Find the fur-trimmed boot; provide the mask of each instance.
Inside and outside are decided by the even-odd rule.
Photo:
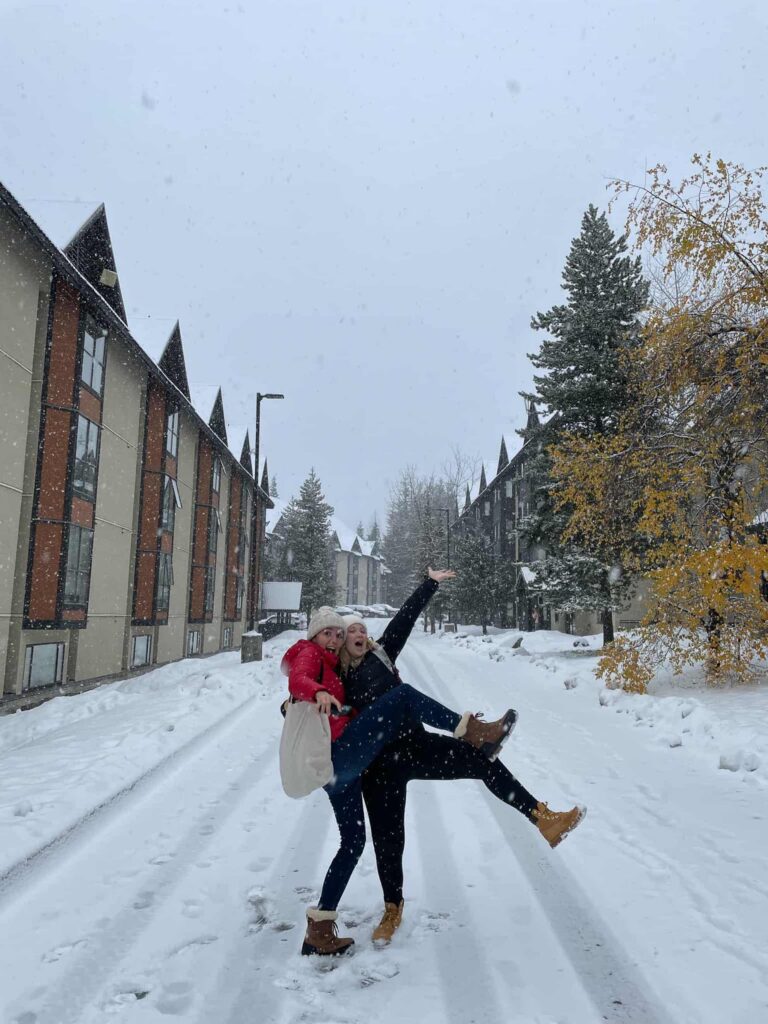
[[[491,722],[482,721],[481,713],[475,714],[465,712],[454,732],[454,736],[467,742],[482,752],[490,760],[495,760],[503,745],[516,725],[518,715],[515,710],[509,709],[501,719]]]
[[[533,813],[533,822],[552,848],[556,847],[583,819],[586,814],[586,808],[577,806],[568,811],[562,812],[551,811],[545,803],[539,802]]]
[[[337,917],[337,911],[326,911],[312,907],[307,910],[307,930],[301,950],[301,955],[312,955],[335,956],[342,955],[348,952],[354,944],[354,940],[349,937],[339,938],[336,921]]]
[[[398,904],[385,902],[385,906],[384,913],[378,925],[374,930],[372,936],[373,941],[382,945],[389,944],[402,921],[404,902],[402,899]]]

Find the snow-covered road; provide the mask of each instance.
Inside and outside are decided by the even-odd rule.
[[[751,770],[723,770],[685,725],[689,719],[716,744],[717,722],[694,700],[647,698],[640,716],[614,700],[601,707],[592,657],[573,657],[569,639],[536,634],[514,653],[503,636],[482,640],[414,635],[400,661],[403,677],[460,710],[518,708],[522,717],[503,759],[535,794],[557,806],[583,801],[591,808],[585,823],[554,852],[525,821],[475,783],[413,783],[410,788],[404,924],[389,949],[373,950],[368,935],[382,908],[372,852],[369,846],[342,903],[343,927],[358,939],[355,956],[334,963],[299,957],[304,907],[313,901],[337,838],[324,794],[296,803],[282,796],[277,770],[279,657],[291,637],[267,645],[272,656],[259,666],[239,666],[235,654],[181,664],[0,721],[0,830],[1,1024],[147,1024],[174,1018],[199,1024],[377,1024],[397,1020],[427,1024],[594,1024],[739,1024],[768,1020],[768,891],[763,850],[768,833],[765,777],[747,757]],[[765,695],[755,691],[737,703],[743,718],[746,701],[765,711]],[[675,702],[681,706],[680,743],[669,719]]]

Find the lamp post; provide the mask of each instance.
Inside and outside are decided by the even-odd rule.
[[[258,611],[257,604],[259,600],[260,578],[262,566],[260,557],[257,562],[256,554],[259,539],[258,522],[258,498],[259,476],[260,440],[260,407],[262,400],[267,399],[283,400],[285,395],[274,393],[257,393],[256,400],[256,422],[254,442],[254,480],[255,484],[253,508],[252,553],[252,592],[250,629],[254,629],[258,620]]]

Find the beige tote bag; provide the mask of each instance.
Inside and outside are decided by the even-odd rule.
[[[279,752],[281,780],[285,792],[290,798],[299,799],[326,785],[333,777],[333,766],[331,756],[331,735],[328,715],[320,714],[317,703],[305,701],[287,702]]]

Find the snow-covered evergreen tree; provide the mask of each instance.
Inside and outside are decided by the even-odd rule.
[[[454,617],[462,621],[482,625],[484,635],[496,612],[504,611],[512,595],[513,576],[504,560],[495,550],[489,538],[475,524],[468,524],[456,542],[454,550],[454,566],[458,575],[452,585],[451,601],[455,610]]]
[[[359,520],[358,524],[356,528],[356,534],[360,539],[365,539],[365,532],[362,520]]]
[[[273,473],[270,484],[270,497],[274,498],[278,498],[279,496],[277,488],[277,482],[276,477]]]
[[[375,513],[372,522],[368,532],[367,539],[377,544],[381,544],[382,536],[376,515]]]
[[[300,489],[299,497],[291,499],[282,518],[281,529],[283,539],[282,550],[283,563],[281,570],[283,579],[300,581],[302,585],[301,609],[308,614],[323,604],[335,604],[335,579],[334,556],[331,543],[330,518],[334,510],[325,500],[319,480],[313,468]]]
[[[582,608],[602,611],[605,643],[613,640],[612,610],[625,600],[631,580],[618,567],[618,554],[609,550],[577,551],[562,541],[568,510],[556,507],[557,480],[553,479],[546,449],[568,434],[603,435],[612,433],[629,399],[628,380],[623,354],[640,343],[641,313],[648,303],[649,285],[643,277],[639,258],[628,257],[625,236],[615,236],[606,218],[592,204],[582,218],[581,234],[573,240],[563,274],[563,285],[568,301],[532,318],[532,329],[549,332],[538,353],[529,355],[535,367],[547,373],[533,376],[537,391],[529,396],[550,415],[548,421],[539,428],[537,443],[538,452],[532,468],[540,483],[535,508],[524,530],[529,541],[546,551],[546,559],[533,565],[539,590],[550,604],[568,609]]]

